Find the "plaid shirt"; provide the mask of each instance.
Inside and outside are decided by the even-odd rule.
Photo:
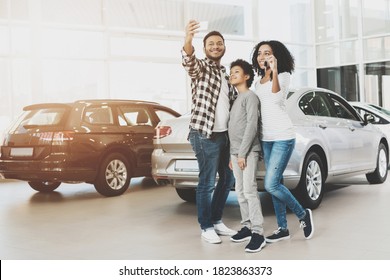
[[[182,48],[182,63],[185,69],[188,73],[191,79],[191,86],[192,98],[191,113],[190,128],[195,129],[208,138],[210,138],[214,127],[215,115],[216,107],[222,84],[221,69],[229,86],[229,92],[230,108],[237,96],[237,93],[229,83],[229,77],[226,73],[226,70],[224,66],[218,66],[214,61],[207,58],[201,59],[197,59],[194,54],[188,56]]]

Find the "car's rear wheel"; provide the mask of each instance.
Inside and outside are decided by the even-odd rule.
[[[40,181],[39,181],[29,181],[28,183],[32,189],[33,189],[39,192],[43,192],[45,193],[52,192],[60,186],[61,182]]]
[[[377,165],[375,171],[371,173],[366,174],[367,181],[371,184],[380,184],[386,181],[387,176],[388,172],[388,164],[387,151],[386,146],[382,143],[380,143],[378,148]]]
[[[304,162],[301,176],[300,181],[297,188],[297,195],[299,200],[304,207],[313,209],[317,208],[320,204],[322,200],[324,192],[324,183],[325,177],[323,164],[321,159],[319,155],[314,152],[310,152],[306,157]]]
[[[185,201],[194,203],[195,201],[196,203],[196,189],[186,189],[176,188],[176,191],[179,197]]]
[[[94,184],[95,188],[101,195],[109,197],[113,196],[117,196],[122,194],[128,189],[131,177],[130,170],[130,166],[126,158],[122,154],[118,153],[114,153],[109,155],[102,161],[96,182]]]

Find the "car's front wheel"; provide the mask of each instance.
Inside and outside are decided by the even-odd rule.
[[[386,146],[382,143],[380,143],[378,148],[377,165],[375,171],[371,173],[366,174],[367,181],[371,184],[380,184],[386,181],[387,176],[388,172],[388,164],[387,151]]]
[[[61,182],[38,181],[29,181],[28,183],[32,189],[37,190],[35,191],[47,193],[52,192],[60,186]]]
[[[304,207],[313,209],[317,208],[320,204],[322,200],[324,192],[324,183],[325,177],[323,164],[321,159],[319,155],[314,152],[310,152],[305,158],[304,162],[301,176],[300,181],[297,188],[297,194],[299,199],[301,203]]]
[[[130,166],[126,158],[122,154],[118,153],[114,153],[109,155],[102,161],[96,182],[94,184],[95,188],[101,195],[109,197],[113,196],[117,196],[122,194],[128,189],[131,177],[130,170]]]
[[[196,189],[186,189],[176,188],[176,191],[179,197],[185,201],[194,203],[195,201],[196,203]]]

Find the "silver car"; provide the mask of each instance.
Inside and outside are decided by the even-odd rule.
[[[304,88],[289,93],[286,104],[287,109],[296,129],[296,146],[284,174],[284,184],[291,189],[303,205],[313,209],[319,206],[323,198],[325,183],[332,182],[334,183],[343,178],[360,174],[365,174],[368,181],[373,184],[383,183],[387,177],[388,154],[389,148],[388,140],[382,132],[371,124],[372,116],[367,115],[365,119],[361,117],[345,99],[331,91],[319,88]],[[152,154],[152,176],[158,184],[171,184],[176,190],[179,196],[186,201],[195,201],[195,194],[198,181],[198,165],[191,146],[187,139],[189,131],[189,114],[178,118],[160,122],[157,128],[154,143],[154,150]],[[258,191],[264,191],[263,179],[265,174],[263,161],[261,162],[258,174]]]

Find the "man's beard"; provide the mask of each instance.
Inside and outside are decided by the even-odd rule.
[[[218,56],[217,57],[211,56],[206,52],[206,57],[211,60],[218,62],[219,62],[225,53],[225,50],[223,50],[223,52]]]

